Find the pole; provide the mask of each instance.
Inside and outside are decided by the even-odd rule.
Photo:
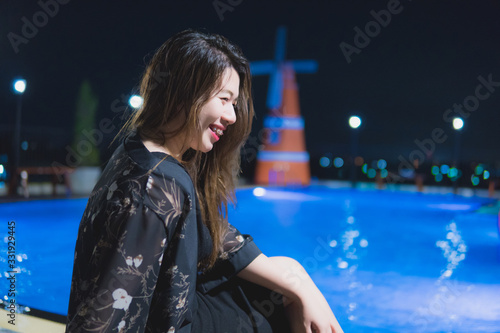
[[[358,129],[356,128],[352,128],[351,131],[351,169],[350,171],[351,185],[354,189],[355,188],[357,180],[356,179],[356,168],[355,161],[357,153],[358,147]]]
[[[9,190],[9,195],[15,196],[17,193],[18,180],[17,169],[19,167],[20,159],[20,136],[21,128],[22,106],[22,92],[18,98],[15,123],[14,132],[13,147],[12,145],[13,153],[13,159],[11,165],[10,181]]]
[[[457,172],[459,168],[460,162],[460,145],[461,133],[460,135],[461,130],[455,130],[455,138],[454,161],[453,165],[457,170]],[[456,176],[455,178],[454,176],[452,180],[453,184],[453,193],[456,194],[458,193],[458,171]]]

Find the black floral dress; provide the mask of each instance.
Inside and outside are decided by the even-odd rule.
[[[235,276],[261,253],[250,236],[241,234],[230,224],[225,240],[224,251],[216,265],[209,273],[201,274],[198,270],[198,263],[212,251],[211,238],[208,230],[202,221],[194,188],[190,177],[181,164],[166,154],[149,152],[142,143],[138,135],[134,133],[127,137],[114,153],[90,196],[80,224],[75,250],[73,275],[68,313],[67,332],[255,332],[288,331],[281,327],[285,321],[280,300],[271,291],[243,281]]]

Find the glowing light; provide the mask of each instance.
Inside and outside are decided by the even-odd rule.
[[[14,89],[16,93],[20,94],[24,93],[24,92],[26,88],[26,80],[22,79],[21,79],[14,81]]]
[[[330,166],[331,165],[331,161],[330,158],[329,158],[325,156],[322,157],[321,157],[319,162],[321,167],[325,168]]]
[[[370,168],[367,173],[368,178],[375,178],[376,174],[376,171],[374,169]]]
[[[367,172],[367,167],[369,166],[365,163],[362,167],[362,171],[365,175]]]
[[[0,165],[0,174],[3,174],[5,170],[3,165],[1,163]]]
[[[368,241],[365,239],[361,239],[359,243],[360,247],[363,247],[364,248],[368,246]]]
[[[463,204],[449,204],[443,203],[441,204],[428,204],[427,206],[431,208],[436,209],[452,211],[467,211],[473,209],[473,205]]]
[[[351,128],[356,129],[361,125],[361,118],[357,116],[351,116],[349,119],[349,124]]]
[[[344,269],[348,267],[348,263],[345,261],[340,261],[338,264],[338,268]]]
[[[483,166],[480,164],[476,166],[475,170],[475,174],[478,175],[482,174],[484,170]]]
[[[143,98],[141,96],[137,95],[132,95],[129,99],[129,104],[132,108],[137,109],[138,109],[142,106],[143,102]]]
[[[358,155],[355,159],[355,164],[356,166],[360,166],[363,165],[364,161],[363,157],[359,156]]]
[[[442,275],[445,277],[450,277],[452,275],[453,271],[451,270],[446,270]]]
[[[454,167],[453,167],[451,168],[450,168],[448,172],[448,176],[449,178],[453,178],[458,176],[458,169]]]
[[[457,117],[453,119],[453,128],[456,130],[461,130],[463,128],[464,124],[464,122],[462,118]]]
[[[432,166],[431,171],[432,175],[436,176],[436,175],[440,173],[440,168],[437,166]]]
[[[484,181],[485,180],[489,179],[490,175],[490,172],[486,170],[484,170],[483,177]],[[1,171],[0,173],[2,173]]]
[[[28,143],[27,141],[23,141],[21,144],[21,149],[25,151],[29,150],[28,149],[29,144]]]
[[[383,159],[379,159],[377,163],[377,167],[380,169],[385,169],[387,166],[387,162]]]
[[[479,177],[473,175],[471,178],[471,182],[473,186],[477,186],[478,185],[480,181]]]
[[[449,170],[449,166],[445,164],[443,164],[440,169],[442,174],[447,174]]]
[[[265,189],[261,187],[256,187],[253,191],[253,195],[257,197],[260,197],[265,195],[266,193],[266,189]]]
[[[388,175],[388,170],[386,169],[382,169],[381,172],[381,176],[382,178],[386,178]]]
[[[335,167],[339,168],[343,166],[344,164],[344,162],[342,158],[338,157],[336,158],[335,158],[333,163]]]
[[[441,182],[443,179],[443,175],[439,173],[435,175],[435,181],[437,182]]]
[[[329,246],[332,247],[336,247],[337,245],[337,241],[336,240],[332,240],[331,242],[330,240]]]

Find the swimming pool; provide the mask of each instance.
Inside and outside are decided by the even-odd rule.
[[[238,207],[229,211],[231,221],[243,233],[251,234],[260,248],[268,255],[287,255],[295,258],[306,268],[325,295],[345,331],[366,332],[500,332],[500,267],[499,240],[496,216],[475,212],[482,205],[493,203],[489,199],[427,194],[369,190],[331,189],[323,185],[298,189],[273,188],[261,189],[248,188],[237,190]],[[17,277],[18,303],[34,308],[64,315],[67,307],[71,277],[74,245],[79,222],[87,199],[67,199],[0,204],[0,215],[3,221],[16,220],[16,248],[18,265],[21,270]],[[0,250],[2,271],[6,271],[6,242]],[[0,285],[2,296],[7,289],[7,279],[2,279]],[[0,231],[0,239],[7,237],[7,221]]]

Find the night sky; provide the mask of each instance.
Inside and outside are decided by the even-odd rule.
[[[400,155],[406,158],[418,148],[414,140],[430,140],[434,129],[441,128],[448,137],[444,142],[435,144],[434,161],[443,162],[451,160],[454,140],[451,124],[442,120],[446,110],[467,100],[476,109],[467,116],[462,136],[462,156],[465,161],[490,162],[500,161],[500,40],[500,3],[496,1],[341,1],[276,1],[220,0],[232,9],[219,15],[212,1],[61,1],[56,13],[40,24],[37,34],[17,45],[17,54],[8,37],[10,32],[22,37],[25,21],[43,20],[42,3],[54,3],[55,0],[28,1],[4,0],[0,3],[0,100],[2,112],[0,154],[6,154],[10,149],[16,106],[16,96],[12,93],[11,82],[17,76],[23,76],[29,83],[23,99],[22,139],[33,143],[21,159],[26,163],[51,163],[50,159],[64,158],[64,147],[72,142],[75,103],[78,90],[83,80],[88,79],[99,98],[97,121],[106,118],[112,119],[117,128],[121,125],[120,115],[112,111],[112,104],[135,91],[148,56],[174,33],[187,28],[199,29],[224,35],[240,46],[250,61],[273,58],[276,27],[286,25],[288,29],[287,59],[316,59],[320,65],[317,74],[298,74],[302,114],[305,120],[307,147],[313,158],[327,152],[345,157],[349,151],[350,130],[347,124],[348,116],[354,112],[363,118],[359,139],[362,156],[397,162]],[[375,21],[373,13],[389,9],[394,11],[385,27],[370,32],[372,37],[351,54],[348,62],[339,45],[343,42],[355,47],[356,26],[364,32],[368,22]],[[268,76],[254,77],[254,99],[257,114],[252,135],[257,136],[267,111],[265,107]],[[116,131],[106,136],[100,148],[103,161],[110,155],[106,147]],[[479,76],[494,82],[488,87],[478,88],[481,83]],[[476,100],[477,89],[483,98]]]

